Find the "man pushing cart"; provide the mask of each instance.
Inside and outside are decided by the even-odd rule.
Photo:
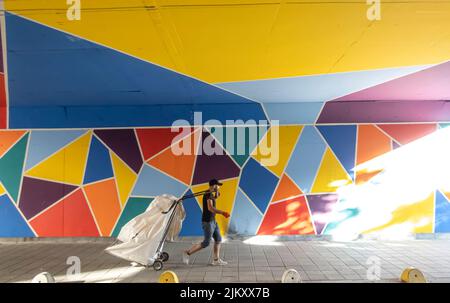
[[[219,258],[221,236],[215,218],[215,214],[221,214],[228,218],[229,213],[216,209],[216,200],[220,195],[219,188],[222,184],[215,179],[209,182],[210,185],[208,190],[185,196],[179,199],[171,195],[164,194],[155,198],[144,213],[140,214],[123,226],[117,238],[121,243],[117,244],[116,242],[111,246],[105,249],[106,252],[117,257],[131,261],[133,265],[152,266],[156,270],[161,270],[163,267],[163,263],[169,259],[169,254],[163,251],[164,243],[168,238],[172,240],[178,235],[181,230],[182,222],[185,217],[185,212],[181,201],[196,196],[203,195],[203,205],[202,226],[204,231],[205,237],[202,243],[194,245],[191,249],[183,253],[183,261],[188,264],[189,256],[197,251],[208,246],[212,236],[215,240],[213,265],[224,265],[227,263]]]

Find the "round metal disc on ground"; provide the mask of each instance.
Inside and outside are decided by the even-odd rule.
[[[178,276],[174,273],[176,272],[170,271],[166,271],[162,273],[159,278],[159,283],[179,283],[179,281]]]
[[[32,279],[32,283],[55,283],[55,279],[54,278],[50,273],[46,272],[42,272],[37,275]]]
[[[285,271],[282,276],[282,283],[301,283],[301,278],[299,272],[294,269],[289,269]]]
[[[401,281],[408,283],[427,283],[427,281],[425,277],[421,271],[415,268],[411,267],[409,267],[404,270],[401,275]]]

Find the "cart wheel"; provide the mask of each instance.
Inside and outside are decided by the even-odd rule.
[[[161,258],[163,262],[165,262],[169,260],[169,254],[166,252],[162,252],[161,254]]]
[[[163,262],[159,260],[155,260],[157,261],[154,261],[153,266],[153,268],[157,271],[161,270],[163,267]]]

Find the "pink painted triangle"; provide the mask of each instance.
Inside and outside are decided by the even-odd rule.
[[[418,101],[423,100],[450,100],[450,60],[448,62],[431,67],[421,71],[398,78],[351,94],[336,99],[336,101],[363,101],[368,100],[372,101],[381,100],[392,100],[396,101],[409,100],[414,100]]]

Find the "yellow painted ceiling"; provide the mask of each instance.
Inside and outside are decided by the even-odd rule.
[[[81,0],[81,21],[70,21],[66,18],[67,0],[5,0],[5,9],[11,12],[118,50],[211,83],[261,79],[340,72],[437,63],[450,59],[450,1],[437,1],[409,0],[403,1],[381,0],[381,20],[369,21],[366,16],[369,6],[366,1],[310,0],[288,1],[246,0]]]

